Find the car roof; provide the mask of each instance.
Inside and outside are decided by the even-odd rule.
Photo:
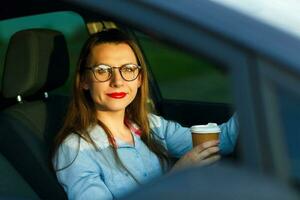
[[[300,38],[300,14],[299,16],[300,10],[300,1],[296,0],[284,0],[286,1],[279,0],[275,0],[271,1],[267,0],[241,0],[243,1],[235,0],[210,0],[212,1],[230,8],[249,16],[263,22],[263,23],[268,24],[291,34],[295,36]]]
[[[183,48],[198,51],[193,46],[192,41],[199,39],[199,32],[206,32],[222,41],[224,44],[241,49],[245,49],[258,55],[263,56],[282,64],[288,66],[288,68],[294,72],[300,73],[300,61],[298,53],[300,52],[300,38],[286,31],[246,14],[220,4],[209,0],[195,1],[190,0],[184,1],[179,0],[171,1],[150,0],[136,1],[115,1],[113,0],[100,2],[91,0],[64,0],[63,2],[69,6],[80,7],[84,10],[108,16],[117,21],[125,22],[133,27],[170,42]]]
[[[246,9],[245,5],[249,5],[249,1],[237,1],[229,0],[221,1],[217,0],[185,1],[178,0],[168,1],[153,0],[133,1],[122,1],[112,0],[99,2],[91,0],[30,0],[26,2],[14,0],[10,0],[5,7],[1,7],[1,14],[0,19],[5,19],[32,14],[63,10],[72,10],[81,14],[88,20],[93,16],[107,16],[119,22],[123,22],[167,41],[171,41],[177,43],[181,46],[186,46],[178,40],[183,40],[182,36],[186,35],[184,31],[192,31],[194,37],[198,30],[208,32],[222,39],[240,47],[248,49],[282,63],[292,66],[293,70],[300,72],[300,62],[297,55],[300,50],[300,38],[295,33],[291,33],[290,29],[282,27],[274,26],[266,20],[259,20],[255,13],[250,12],[253,6]],[[266,0],[259,4],[260,0],[256,0],[250,5],[264,5],[269,8]],[[289,19],[293,18],[296,24],[300,19],[290,12]],[[177,36],[172,37],[169,31],[173,31]],[[295,0],[289,0],[286,2],[295,2]],[[300,31],[293,28],[294,32]],[[294,24],[290,22],[285,24]],[[268,14],[260,14],[264,16]]]

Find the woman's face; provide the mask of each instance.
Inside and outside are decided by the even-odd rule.
[[[139,74],[138,78],[132,81],[127,81],[122,78],[120,71],[114,68],[111,78],[105,82],[101,82],[97,81],[93,74],[92,70],[86,70],[87,74],[83,81],[82,86],[85,90],[89,90],[91,97],[95,104],[98,111],[113,111],[111,112],[125,111],[125,109],[134,99],[141,84],[141,78]],[[92,49],[89,61],[89,66],[85,67],[97,66],[95,65],[103,64],[108,65],[112,67],[120,67],[126,64],[137,64],[137,60],[135,55],[133,51],[129,45],[125,43],[116,44],[114,43],[106,43],[97,45]]]

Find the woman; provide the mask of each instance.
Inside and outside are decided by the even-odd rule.
[[[207,142],[192,149],[191,133],[188,128],[181,127],[178,123],[166,120],[156,115],[150,114],[147,103],[148,95],[148,83],[146,66],[140,50],[136,44],[127,35],[116,29],[110,29],[93,35],[88,39],[83,48],[79,59],[74,88],[74,94],[68,110],[64,124],[56,139],[53,162],[59,182],[61,183],[70,199],[111,199],[120,197],[139,185],[168,171],[177,169],[194,164],[198,165],[211,163],[219,159],[218,151],[220,146],[222,152],[230,152],[233,148],[236,138],[236,132],[228,129],[235,129],[235,118],[221,126],[222,131],[220,141]],[[181,158],[172,166],[169,157]]]

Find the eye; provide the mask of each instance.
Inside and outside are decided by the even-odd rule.
[[[137,66],[129,64],[128,65],[124,65],[121,70],[123,72],[134,72],[137,68]]]
[[[94,72],[97,74],[103,74],[110,73],[111,69],[109,66],[104,65],[100,65],[94,68]]]

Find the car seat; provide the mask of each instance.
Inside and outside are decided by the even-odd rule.
[[[7,160],[0,152],[0,186],[1,184],[0,191],[0,199],[40,199],[37,195],[28,184],[22,177]]]
[[[66,199],[66,194],[58,182],[55,175],[49,166],[49,155],[50,143],[57,132],[62,125],[62,121],[68,101],[67,97],[55,95],[46,98],[35,98],[46,92],[59,87],[65,82],[68,76],[69,66],[69,59],[66,42],[64,37],[60,32],[47,29],[28,29],[16,33],[11,37],[7,51],[1,88],[2,96],[8,99],[16,98],[18,103],[7,108],[0,112],[0,151],[3,155],[15,168],[41,199]]]

